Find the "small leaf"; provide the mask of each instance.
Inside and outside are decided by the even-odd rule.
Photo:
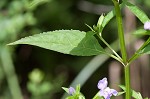
[[[121,92],[118,92],[117,96],[119,96],[125,93],[125,91]]]
[[[143,23],[148,22],[146,21],[150,21],[150,20],[146,14],[139,8],[133,4],[132,4],[128,2],[126,2],[127,9],[128,7],[130,11],[136,16],[137,16],[138,19]]]
[[[135,92],[133,89],[132,95],[134,98],[139,99],[143,99],[140,93],[139,92]]]
[[[150,54],[150,36],[146,41],[145,43],[144,41],[144,45],[143,43],[141,50],[140,49],[139,53],[136,53],[140,55],[141,54]]]
[[[104,52],[104,50],[99,44],[96,38],[90,33],[83,32],[76,30],[56,30],[58,31],[54,31],[38,34],[32,36],[26,37],[12,43],[8,44],[8,45],[25,44],[33,45],[41,47],[47,49],[59,52],[66,54],[68,54],[80,56],[87,56],[96,55],[100,54]]]
[[[91,99],[104,99],[103,96],[100,96],[98,91],[97,94]]]
[[[103,30],[103,29],[108,23],[115,15],[115,9],[114,9],[108,13],[104,18],[102,24],[102,28],[101,26],[102,30]],[[124,4],[123,3],[119,5],[120,7],[121,8],[122,8]]]
[[[94,98],[92,99],[105,99],[103,97],[97,96]]]
[[[140,54],[150,54],[150,42],[147,46],[140,51]]]
[[[124,85],[119,85],[119,87],[125,91],[126,89]]]
[[[77,94],[81,94],[80,91],[80,84],[76,86],[76,92]]]
[[[97,27],[101,27],[102,24],[104,19],[104,14],[102,14],[99,18],[99,19],[97,23]]]
[[[99,18],[98,22],[97,23],[98,33],[101,33],[103,28],[102,25],[103,22],[105,17],[104,17],[103,13]]]
[[[69,94],[69,89],[64,87],[61,88],[64,90]]]
[[[140,93],[135,91],[131,89],[132,95],[133,98],[138,99],[143,99]],[[118,86],[125,91],[126,91],[126,90],[125,86],[121,85]]]
[[[75,99],[74,96],[69,96],[64,99]]]
[[[102,29],[106,26],[111,19],[115,16],[115,12],[114,9],[111,11],[104,17],[102,25]]]
[[[139,29],[134,32],[132,33],[136,35],[142,35],[140,36],[145,35],[150,35],[150,31],[148,31],[144,29]]]

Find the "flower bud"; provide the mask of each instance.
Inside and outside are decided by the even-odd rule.
[[[150,22],[145,22],[144,25],[144,29],[146,30],[150,30]]]

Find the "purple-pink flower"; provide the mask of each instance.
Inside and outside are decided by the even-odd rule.
[[[75,94],[75,89],[72,87],[70,87],[69,90],[69,94],[72,95],[73,95],[74,92]]]
[[[149,23],[148,21],[144,23],[144,29],[146,30],[150,30],[150,21]]]
[[[113,94],[115,97],[118,93],[116,90],[112,89],[111,90],[108,86],[107,88],[108,83],[107,78],[103,78],[103,79],[99,81],[97,86],[98,88],[99,89],[100,89],[99,95],[104,97],[106,99],[110,99],[110,98]]]

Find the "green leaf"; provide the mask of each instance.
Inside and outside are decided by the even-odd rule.
[[[80,84],[76,86],[76,93],[80,94]]]
[[[69,89],[64,87],[61,88],[64,90],[69,94]]]
[[[114,9],[108,13],[104,18],[102,24],[102,29],[106,26],[111,19],[115,16],[115,12]]]
[[[64,99],[85,99],[85,97],[81,95],[76,95],[78,96],[69,96],[66,98]]]
[[[80,92],[80,85],[77,85],[76,88],[76,90],[74,94],[65,98],[66,99],[85,99],[84,95]],[[62,87],[62,89],[64,89],[69,95],[69,88]]]
[[[97,96],[92,99],[105,99],[103,97]]]
[[[52,31],[39,34],[34,35],[32,36],[26,37],[12,43],[8,44],[8,45],[25,44],[33,45],[41,47],[47,49],[59,52],[66,54],[68,54],[80,56],[88,56],[101,54],[104,50],[99,44],[97,40],[91,33],[87,33],[82,31],[83,32],[76,30],[58,30],[56,31]]]
[[[140,55],[143,54],[150,54],[150,36],[144,43],[142,46],[142,47],[138,53],[136,53]]]
[[[148,97],[147,97],[143,99],[148,99]]]
[[[103,96],[100,96],[98,91],[97,94],[91,99],[104,99]]]
[[[117,96],[119,96],[125,93],[125,91],[121,92],[118,92]]]
[[[147,46],[140,51],[140,54],[150,54],[150,42]]]
[[[82,95],[79,95],[77,99],[84,99],[86,98]]]
[[[102,25],[104,18],[105,18],[103,14],[99,17],[99,19],[97,23],[97,27],[98,31],[96,32],[101,33],[103,28]]]
[[[136,35],[142,35],[140,36],[145,35],[150,35],[150,31],[148,31],[144,29],[139,29],[134,32],[132,33]]]
[[[126,2],[126,5],[129,10],[136,16],[137,16],[138,19],[143,23],[148,22],[146,21],[150,21],[150,20],[146,14],[139,8],[133,4],[132,4],[128,2]]]
[[[102,28],[101,26],[102,30],[103,30],[103,29],[108,23],[115,15],[115,9],[114,9],[108,13],[104,18],[102,24]],[[122,8],[124,4],[123,3],[119,5],[120,7],[121,8]]]
[[[143,99],[140,93],[133,90],[132,91],[132,97],[134,97],[136,99]]]
[[[136,99],[143,99],[140,93],[133,90],[131,90],[132,94],[132,97]],[[118,86],[125,91],[126,91],[126,90],[125,86],[121,85]]]
[[[92,26],[91,28],[88,24],[87,26],[91,29],[90,30],[94,31],[98,31],[97,30],[101,32],[102,32],[102,31],[104,28],[108,23],[115,15],[115,9],[114,9],[111,11],[105,16],[105,14],[102,14],[99,18],[98,23],[97,21],[97,26],[94,25],[92,30]],[[120,4],[121,9],[122,8],[124,4],[122,3],[123,4]]]
[[[102,14],[99,18],[97,23],[97,27],[99,27],[100,28],[102,24],[105,17],[104,18],[104,14]]]

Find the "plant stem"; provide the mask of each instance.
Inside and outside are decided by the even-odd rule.
[[[116,16],[118,27],[118,33],[120,45],[121,49],[120,47],[121,51],[122,57],[124,63],[126,64],[127,62],[127,54],[125,46],[124,34],[122,24],[123,24],[122,21],[121,13],[120,9],[119,4],[116,0],[113,0],[115,7]]]
[[[125,67],[125,79],[126,93],[126,99],[130,99],[131,95],[130,92],[131,94],[130,87],[130,75],[129,71],[130,71],[128,62],[127,61],[127,55],[125,43],[124,37],[124,33],[122,23],[123,25],[122,20],[122,18],[120,9],[118,0],[112,0],[114,4],[115,8],[116,17],[118,26],[118,34],[120,45],[121,53],[123,61],[123,62],[125,66],[124,69]]]
[[[0,58],[2,62],[3,69],[8,83],[8,86],[10,90],[12,97],[12,99],[23,99],[22,92],[21,94],[21,89],[20,89],[18,81],[17,76],[15,73],[15,71],[12,61],[9,49],[7,48],[9,47],[4,46],[0,46],[2,47],[0,51]]]
[[[125,73],[125,80],[126,94],[126,99],[132,99],[130,98],[131,96],[130,92],[131,94],[130,87],[130,67],[131,66],[127,65],[124,67]]]
[[[114,49],[112,48],[111,47],[102,37],[101,35],[97,36],[102,40],[105,45],[115,54],[120,62],[122,62],[122,58],[118,55]],[[101,34],[101,33],[100,32],[100,34]]]
[[[97,34],[97,35],[100,38],[100,40],[102,40],[104,44],[113,52],[115,55],[108,53],[108,52],[103,52],[103,54],[105,54],[112,58],[115,59],[124,65],[122,58],[116,52],[113,48],[111,48],[111,46],[102,37],[101,35]],[[115,56],[116,55],[116,56]]]
[[[112,54],[106,52],[103,54],[107,55],[112,58],[117,60],[118,61],[123,65],[125,64],[122,62],[123,61],[119,59],[119,58]]]
[[[99,96],[99,92],[97,92],[97,94],[91,99],[97,99],[97,96]]]

